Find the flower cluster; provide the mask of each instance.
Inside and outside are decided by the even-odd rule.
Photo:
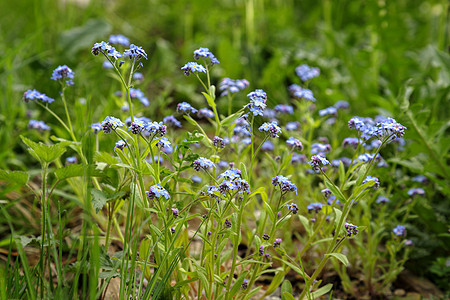
[[[329,115],[333,116],[337,116],[337,111],[336,107],[332,106],[321,110],[318,112],[319,116],[325,116]]]
[[[320,75],[320,69],[316,67],[311,67],[305,64],[299,65],[301,66],[296,67],[295,71],[297,75],[298,76],[299,76],[302,81],[306,81],[316,77]]]
[[[303,88],[296,84],[293,84],[289,86],[289,90],[292,96],[299,99],[303,99],[314,102],[316,101],[316,99],[313,94],[313,92],[309,89],[307,89]]]
[[[314,210],[316,213],[320,211],[322,209],[323,205],[324,204],[320,203],[316,202],[317,203],[312,203],[307,206],[308,213],[309,212],[310,212]]]
[[[72,85],[74,84],[72,79],[74,78],[74,72],[66,65],[61,65],[63,66],[58,66],[53,72],[51,78],[51,79],[56,81],[61,80],[65,80],[66,78],[70,79],[66,81],[67,86],[68,85]]]
[[[393,230],[393,233],[397,236],[406,236],[406,230],[405,226],[401,225],[397,225]]]
[[[165,137],[162,137],[156,144],[157,147],[161,149],[168,148],[172,145],[171,144],[169,140]]]
[[[110,133],[112,128],[113,129],[114,129],[118,127],[123,127],[124,125],[124,124],[120,119],[113,117],[107,116],[103,122],[101,123],[102,129],[104,133]]]
[[[223,91],[222,92],[220,96],[224,96],[230,93],[236,93],[248,87],[249,86],[249,82],[245,79],[238,79],[234,80],[229,78],[223,78],[219,84],[219,91]]]
[[[358,226],[346,222],[344,225],[345,228],[347,232],[347,237],[351,237],[358,234]]]
[[[25,102],[28,102],[37,99],[35,100],[39,100],[45,103],[50,103],[54,102],[54,99],[49,97],[42,93],[34,89],[32,90],[27,90],[24,94],[23,98]]]
[[[418,195],[422,196],[426,194],[425,193],[424,189],[420,188],[413,188],[409,190],[408,191],[408,195],[413,197],[417,195]]]
[[[189,103],[185,102],[180,102],[182,103],[178,103],[177,107],[177,111],[179,112],[186,113],[197,113],[198,111],[198,110],[192,107]]]
[[[103,41],[99,43],[95,43],[92,49],[92,54],[96,56],[100,53],[104,54],[105,56],[109,56],[114,58],[116,60],[121,57],[122,57],[122,54],[115,49],[114,47]]]
[[[197,171],[201,170],[199,169],[203,169],[205,170],[209,168],[215,167],[215,164],[210,160],[206,158],[202,157],[201,157],[197,159],[193,162],[193,168]]]
[[[294,191],[296,195],[297,193],[297,188],[295,184],[293,183],[287,178],[281,175],[279,175],[272,178],[272,185],[277,186],[279,186],[282,192]]]
[[[292,204],[286,204],[286,206],[293,214],[297,214],[299,209],[298,210],[298,206],[294,203],[290,203]]]
[[[356,116],[349,120],[348,125],[350,129],[355,129],[361,132],[361,137],[367,140],[373,137],[375,137],[381,140],[387,139],[387,142],[402,138],[405,133],[406,127],[397,122],[395,119],[389,118],[378,117],[379,122],[376,122],[370,118],[361,118]]]
[[[198,112],[198,114],[197,112],[198,117],[202,118],[203,117],[210,118],[214,118],[214,112],[207,108],[201,108]]]
[[[123,140],[119,140],[119,141],[115,143],[115,148],[122,150],[124,150],[124,149],[127,145],[127,143]]]
[[[325,153],[329,153],[331,150],[331,146],[332,145],[328,144],[315,143],[311,145],[311,154],[318,154],[324,156],[325,156]]]
[[[142,47],[137,46],[133,44],[131,44],[129,49],[126,49],[123,54],[123,56],[127,56],[131,59],[137,61],[143,58],[145,58],[147,61],[147,55],[145,51]]]
[[[129,91],[131,100],[132,99],[137,99],[146,107],[150,106],[148,105],[150,104],[148,99],[140,89],[136,88],[130,88]]]
[[[30,120],[28,124],[28,128],[33,129],[35,129],[41,131],[47,131],[51,130],[51,127],[49,126],[43,121],[33,120],[34,119]]]
[[[277,238],[276,240],[275,238],[275,241],[273,245],[273,247],[281,246],[279,245],[282,243],[282,239],[281,238]]]
[[[289,137],[289,138],[286,142],[286,144],[294,149],[301,151],[303,150],[303,145],[301,141],[293,137]]]
[[[181,66],[181,70],[183,70],[186,76],[188,76],[192,73],[194,73],[201,72],[206,73],[206,68],[199,64],[195,62],[187,62],[182,68]]]
[[[158,184],[151,186],[148,192],[146,192],[149,199],[151,199],[163,197],[167,199],[170,199],[170,195],[167,190],[158,183]]]
[[[119,34],[117,35],[110,35],[109,39],[109,43],[119,45],[125,46],[125,47],[129,46],[130,42],[128,38],[123,35]]]
[[[322,166],[330,164],[330,163],[326,158],[321,156],[322,155],[314,155],[313,157],[312,155],[310,162],[309,160],[309,165],[311,165],[311,166],[314,170],[319,171]]]
[[[387,203],[391,200],[390,199],[384,196],[378,196],[376,200],[377,205],[378,204],[382,204]]]
[[[349,137],[344,139],[342,145],[344,148],[349,146],[355,149],[356,149],[358,145],[358,144],[362,141],[357,138]]]
[[[182,126],[180,121],[176,119],[173,115],[169,115],[169,116],[163,118],[163,122],[168,125],[170,126],[177,127],[181,128]]]
[[[262,132],[269,132],[272,138],[278,137],[278,134],[282,132],[280,127],[278,126],[276,122],[269,122],[271,123],[266,122],[259,127],[259,131]]]
[[[294,112],[294,108],[290,105],[283,104],[279,104],[274,107],[274,111],[281,114],[293,114]]]
[[[163,136],[166,134],[167,130],[167,126],[162,123],[164,122],[159,122],[153,121],[155,122],[150,122],[146,123],[145,128],[145,130],[152,134],[154,134],[162,137]]]
[[[266,107],[267,95],[264,91],[260,89],[256,89],[256,90],[248,94],[247,96],[250,100],[249,104],[248,104],[244,107],[248,107],[251,113],[255,116],[261,115],[262,116],[264,115],[264,111]]]
[[[219,148],[224,148],[225,146],[224,139],[217,136],[215,136],[213,140],[213,143],[214,147]]]
[[[215,57],[212,52],[210,52],[208,48],[200,47],[200,48],[196,50],[193,52],[194,56],[195,61],[196,60],[200,59],[200,57],[205,58],[209,58],[211,62],[212,65],[221,63],[215,58]]]
[[[127,129],[130,131],[134,134],[138,134],[143,130],[144,130],[146,124],[141,120],[135,120],[135,121],[131,123],[130,127]]]

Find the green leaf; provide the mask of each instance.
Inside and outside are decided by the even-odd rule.
[[[58,44],[61,49],[61,53],[65,53],[68,57],[72,57],[80,50],[84,50],[91,47],[96,42],[103,39],[108,35],[111,30],[111,25],[103,20],[101,19],[89,19],[84,25],[67,30],[62,33],[59,38]]]
[[[286,292],[282,292],[282,296],[281,299],[284,300],[295,300],[294,295],[293,297],[292,293]],[[284,281],[287,282],[289,281]]]
[[[345,169],[344,165],[342,161],[340,161],[339,166],[339,181],[341,184],[341,186],[344,182],[345,178]]]
[[[86,165],[78,164],[71,164],[69,165],[59,169],[55,170],[55,175],[58,179],[59,180],[63,180],[74,177],[88,176],[95,177],[101,177],[102,173],[98,170],[95,169],[95,166],[91,165],[90,166]]]
[[[335,207],[333,208],[336,216],[335,217],[335,227],[337,227],[339,223],[342,216],[342,211]]]
[[[109,165],[114,165],[118,163],[120,163],[119,162],[116,157],[110,155],[109,153],[105,152],[97,152],[94,157],[96,162],[103,162]]]
[[[0,170],[0,180],[7,181],[21,185],[25,185],[28,181],[29,177],[28,173],[21,171]]]
[[[312,299],[316,299],[321,296],[327,293],[332,289],[333,285],[333,284],[330,283],[320,288],[312,293],[311,292],[312,298]]]
[[[202,92],[202,93],[206,99],[208,104],[211,108],[215,108],[216,106],[215,102],[213,97],[212,97],[208,94],[204,92]]]
[[[368,188],[372,187],[375,183],[375,181],[374,180],[370,180],[364,184],[359,186],[356,188],[355,189],[353,193],[354,196],[358,196],[361,192]],[[353,196],[349,197],[352,198],[353,198]]]
[[[274,256],[273,258],[281,261],[303,277],[305,277],[306,274],[296,265],[287,260],[286,260],[282,258],[276,257]]]
[[[311,229],[309,224],[309,220],[305,217],[301,215],[299,215],[299,219],[302,224],[307,232],[308,236],[312,235],[311,234]]]
[[[337,186],[336,186],[332,183],[327,180],[325,180],[325,184],[328,189],[330,189],[330,190],[338,199],[339,200],[344,203],[348,200],[346,198],[343,194]]]
[[[221,121],[221,126],[225,128],[226,127],[233,123],[235,120],[242,116],[243,112],[242,111],[233,114],[225,118]]]
[[[338,253],[331,253],[324,255],[327,256],[331,256],[337,259],[342,262],[345,266],[348,266],[349,262],[347,258],[344,254]]]
[[[93,208],[96,209],[97,214],[101,209],[102,209],[105,204],[106,206],[107,200],[108,200],[106,196],[102,191],[94,189],[92,189],[91,192],[92,199],[91,200]]]
[[[290,281],[289,280],[285,280],[282,285],[281,288],[281,292],[282,294],[286,292],[287,293],[291,295],[292,295],[293,291],[292,285]],[[282,299],[284,299],[283,296]]]
[[[232,299],[242,287],[242,284],[244,280],[248,273],[248,271],[246,271],[241,274],[240,275],[234,283],[232,288],[230,292],[230,299]]]
[[[272,223],[274,223],[276,219],[276,217],[272,209],[267,201],[263,199],[263,200],[265,211],[268,215]]]
[[[241,162],[240,165],[240,169],[242,172],[242,178],[246,180],[248,179],[248,175],[247,170],[245,164]]]
[[[60,157],[66,150],[67,142],[61,142],[57,144],[49,146],[45,144],[41,143],[37,143],[32,141],[25,137],[21,136],[22,141],[29,147],[34,151],[29,151],[32,155],[43,163],[50,163]]]

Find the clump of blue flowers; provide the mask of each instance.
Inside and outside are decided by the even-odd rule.
[[[38,91],[34,89],[32,90],[27,90],[24,94],[23,98],[25,102],[28,102],[34,100],[39,100],[45,103],[50,103],[54,102],[54,99],[49,97],[43,93],[41,93]]]
[[[302,81],[306,81],[319,76],[320,74],[320,69],[316,67],[311,67],[305,64],[301,64],[303,65],[299,65],[295,70],[295,71],[298,77],[299,76]]]
[[[61,65],[63,66],[58,66],[53,72],[51,78],[51,79],[56,81],[68,79],[66,82],[67,85],[73,85],[74,73],[71,68],[70,68],[66,65]]]
[[[166,199],[170,199],[170,195],[168,191],[158,183],[158,184],[151,186],[148,192],[147,193],[148,198],[151,199],[163,197]]]

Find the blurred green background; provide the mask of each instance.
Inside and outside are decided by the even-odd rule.
[[[363,116],[382,114],[394,117],[409,128],[406,137],[412,142],[395,162],[405,167],[405,175],[425,174],[432,179],[434,191],[424,205],[417,226],[425,226],[422,243],[418,244],[409,267],[419,274],[431,277],[438,283],[447,276],[444,265],[448,256],[448,173],[450,74],[448,1],[398,0],[394,1],[290,0],[224,0],[220,1],[188,0],[162,1],[151,0],[81,1],[35,0],[0,1],[0,92],[0,168],[29,169],[34,162],[25,151],[18,136],[26,130],[29,117],[48,121],[58,136],[65,137],[64,131],[42,110],[27,111],[32,109],[21,100],[24,91],[34,88],[54,98],[58,97],[58,84],[50,80],[51,71],[59,65],[65,64],[72,68],[76,75],[74,87],[69,93],[79,134],[88,131],[88,126],[120,107],[112,95],[120,86],[106,75],[98,59],[89,52],[95,42],[108,39],[110,34],[124,34],[133,43],[143,47],[150,57],[142,70],[146,81],[140,86],[152,104],[141,113],[157,120],[173,112],[176,103],[186,100],[199,104],[203,101],[196,92],[195,78],[186,79],[179,67],[192,60],[192,50],[207,46],[221,62],[213,71],[213,83],[224,77],[245,78],[251,82],[250,89],[262,88],[269,94],[269,106],[290,101],[287,86],[296,81],[295,66],[304,63],[321,68],[321,76],[313,81],[318,110],[323,109],[342,99],[350,102],[352,114]],[[52,107],[57,111],[63,108],[57,100]],[[87,99],[88,106],[80,105],[79,98]],[[244,95],[236,105],[246,102]]]

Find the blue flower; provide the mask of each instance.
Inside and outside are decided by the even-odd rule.
[[[297,121],[292,121],[294,122],[288,122],[285,127],[286,127],[287,132],[288,131],[293,131],[298,129],[300,125],[301,124]]]
[[[305,64],[302,64],[295,69],[297,76],[299,76],[302,81],[306,81],[311,79],[320,75],[320,69],[316,67],[311,67]]]
[[[144,80],[144,76],[143,74],[139,72],[135,72],[132,77],[133,79],[134,80],[138,82],[142,82]]]
[[[138,134],[143,130],[144,130],[146,124],[141,120],[137,119],[135,119],[135,121],[131,123],[131,125],[128,130],[130,131],[134,134]]]
[[[380,183],[378,178],[376,177],[370,176],[370,175],[368,176],[364,179],[362,183],[364,184],[370,182],[370,181],[374,181],[374,185],[372,187],[376,189],[380,186]]]
[[[163,122],[168,125],[171,126],[178,127],[182,127],[181,122],[176,119],[173,115],[169,115],[169,116],[163,118]]]
[[[382,196],[378,196],[377,200],[376,198],[376,203],[378,204],[383,203],[387,203],[391,200],[389,198]]]
[[[152,158],[153,157],[150,157],[145,160],[149,163],[158,163],[162,164],[164,161],[164,159],[160,156],[156,155]]]
[[[358,226],[351,224],[353,223],[347,223],[347,221],[344,225],[345,228],[347,232],[347,237],[351,237],[358,234]]]
[[[201,117],[214,118],[214,112],[207,108],[201,108],[198,112],[198,117]]]
[[[170,195],[166,189],[164,188],[158,183],[159,184],[151,186],[148,192],[146,192],[148,197],[151,199],[163,197],[167,199],[170,199]]]
[[[200,47],[200,48],[194,51],[194,59],[197,60],[201,57],[204,58],[210,58],[212,64],[218,64],[220,63],[215,57],[209,50],[210,49],[206,48]]]
[[[199,64],[195,62],[188,62],[188,63],[184,65],[181,69],[182,70],[184,70],[185,75],[188,76],[192,73],[201,72],[206,73],[206,68]]]
[[[41,131],[47,131],[51,130],[51,127],[46,124],[44,123],[46,122],[35,120],[30,120],[28,124],[28,128],[33,129],[35,129]]]
[[[290,203],[292,204],[286,204],[286,208],[287,206],[288,208],[293,214],[297,214],[299,209],[298,210],[298,206],[294,203]]]
[[[142,47],[137,46],[133,44],[131,44],[129,49],[126,49],[123,54],[124,56],[128,56],[129,58],[134,60],[137,61],[143,58],[145,58],[147,61],[147,55],[145,51]]]
[[[334,105],[335,108],[339,110],[340,109],[346,109],[350,107],[348,106],[350,106],[348,102],[344,100],[341,100],[337,101]]]
[[[171,144],[169,140],[165,137],[162,137],[156,144],[157,147],[162,148],[167,148],[171,146]]]
[[[167,130],[167,126],[160,122],[159,123],[155,121],[153,122],[148,122],[145,126],[145,130],[152,134],[156,134],[162,137],[163,136],[166,134]]]
[[[302,88],[299,86],[295,84],[291,84],[293,85],[289,86],[289,90],[292,96],[299,99],[305,99],[309,101],[315,102],[316,100],[311,90]]]
[[[425,193],[424,189],[420,188],[413,188],[407,191],[408,195],[413,197],[417,195],[418,195],[422,196],[426,194]]]
[[[323,205],[322,203],[312,203],[307,206],[308,213],[309,212],[310,212],[314,210],[316,213],[322,209]]]
[[[252,100],[256,99],[260,99],[261,101],[265,103],[267,99],[267,94],[261,89],[257,89],[247,94],[247,97],[251,99]]]
[[[36,99],[39,100],[40,100],[45,103],[50,103],[54,102],[54,99],[49,97],[44,94],[37,91],[38,90],[32,89],[34,90],[28,90],[24,93],[24,97],[23,97],[25,102],[31,101]]]
[[[325,115],[337,116],[337,109],[335,107],[331,106],[331,107],[326,108],[319,111],[319,116],[327,116]]]
[[[303,150],[303,146],[301,141],[293,137],[289,137],[289,138],[286,142],[286,144],[294,149],[298,149],[299,151]]]
[[[272,141],[268,140],[266,141],[262,144],[261,149],[263,151],[273,151],[274,149],[274,145]]]
[[[70,156],[72,157],[67,157],[66,160],[66,164],[76,164],[78,161],[76,157],[74,156]]]
[[[182,103],[178,103],[177,107],[177,111],[179,112],[190,113],[197,113],[198,111],[198,110],[192,107],[189,103],[185,102],[180,102]]]
[[[245,79],[239,79],[233,80],[229,78],[223,78],[219,84],[219,91],[223,91],[222,92],[220,96],[224,96],[230,93],[235,93],[248,87],[249,86],[249,82]]]
[[[278,126],[276,122],[269,122],[271,123],[266,122],[259,127],[259,131],[262,132],[269,132],[272,138],[278,137],[278,134],[282,132],[280,127]]]
[[[331,146],[332,145],[328,144],[315,143],[311,145],[311,154],[320,154],[324,156],[324,154],[330,152],[331,150]]]
[[[224,139],[221,138],[217,136],[216,135],[213,139],[213,143],[214,147],[222,149],[225,147]]]
[[[297,189],[296,185],[292,183],[289,179],[281,175],[279,175],[272,178],[272,184],[275,186],[279,186],[282,192],[294,191],[296,195],[297,193]]]
[[[114,117],[107,116],[103,122],[101,123],[102,129],[105,132],[103,133],[108,133],[112,130],[110,129],[114,129],[118,127],[123,127],[124,125],[124,124],[121,120]]]
[[[215,167],[215,164],[210,160],[206,158],[202,157],[201,157],[197,159],[193,162],[193,168],[197,171],[199,171],[201,169],[205,169],[205,170],[209,168]]]
[[[417,182],[424,184],[426,184],[428,182],[428,178],[426,176],[422,175],[418,175],[414,177],[413,176],[412,181]]]
[[[68,83],[68,85],[73,85],[73,81],[69,80],[74,78],[74,72],[66,65],[61,65],[63,66],[58,66],[53,72],[51,78],[51,79],[56,81],[61,80],[68,78],[68,79],[70,79],[65,82]]]
[[[102,127],[100,123],[94,123],[90,125],[90,126],[95,134],[96,133],[97,133],[102,130]]]
[[[239,169],[233,168],[228,170],[227,170],[219,175],[219,177],[223,177],[227,179],[228,180],[233,180],[242,178],[241,172]]]
[[[119,141],[115,143],[115,148],[117,148],[121,150],[123,150],[127,145],[125,141],[123,140],[119,140]]]
[[[195,183],[200,183],[202,182],[202,178],[198,176],[195,175],[191,177],[191,180]]]
[[[112,69],[114,68],[110,61],[107,60],[103,62],[102,67],[105,69]]]
[[[132,99],[139,99],[139,100],[145,107],[149,106],[149,102],[148,99],[140,89],[130,88],[129,91],[131,100]]]
[[[96,56],[101,52],[102,53],[106,56],[109,52],[110,51],[114,49],[115,51],[114,47],[103,41],[99,43],[95,43],[92,49],[92,54]]]
[[[279,104],[274,107],[275,112],[282,114],[293,114],[294,110],[294,108],[290,105],[283,104]]]
[[[119,34],[117,35],[110,35],[109,39],[109,43],[119,45],[125,46],[125,47],[129,46],[130,43],[128,38],[123,35]]]
[[[326,158],[321,156],[322,155],[316,155],[312,156],[310,161],[309,163],[314,170],[319,171],[322,166],[330,164],[330,163]]]
[[[348,146],[352,146],[355,150],[360,142],[360,140],[356,138],[350,137],[343,139],[343,143],[342,145],[344,148]]]
[[[406,230],[405,226],[401,225],[397,225],[393,230],[393,233],[397,236],[406,236]]]
[[[306,163],[307,159],[305,155],[303,154],[301,154],[293,153],[291,160],[291,163],[294,164],[300,163],[302,164]]]

